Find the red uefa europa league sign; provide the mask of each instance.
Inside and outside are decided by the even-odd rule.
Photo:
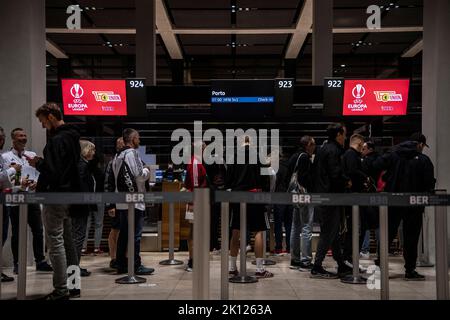
[[[409,80],[345,80],[344,92],[343,113],[344,116],[375,116],[398,115],[406,115],[407,111],[409,88]]]
[[[122,116],[127,115],[126,86],[125,80],[90,80],[68,79],[62,79],[62,92],[64,111],[65,115],[101,116]]]

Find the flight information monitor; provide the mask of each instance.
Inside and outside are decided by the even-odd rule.
[[[211,105],[213,114],[219,118],[244,118],[249,119],[264,118],[268,118],[272,116],[275,99],[275,91],[274,80],[212,80],[211,91]]]

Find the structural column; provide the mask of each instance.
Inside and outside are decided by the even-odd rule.
[[[16,127],[23,127],[28,134],[29,141],[28,145],[31,150],[41,154],[46,141],[45,131],[35,117],[33,112],[46,101],[46,68],[45,25],[45,0],[28,1],[26,0],[2,1],[0,13],[0,67],[2,74],[0,81],[1,94],[0,99],[0,124],[5,130],[7,138],[5,148],[9,147],[11,143],[9,132]]]
[[[424,151],[429,155],[435,166],[435,173],[437,180],[437,188],[450,190],[450,151],[448,147],[448,137],[450,134],[449,122],[450,118],[450,44],[448,40],[448,35],[450,32],[450,2],[447,0],[435,0],[433,1],[424,1],[424,37],[423,60],[423,103],[422,122],[423,132],[427,137],[427,142],[431,148]],[[434,223],[433,209],[427,209],[425,219],[428,219],[429,223],[428,237],[425,241],[432,262],[435,262],[434,230]]]
[[[331,77],[333,73],[333,0],[315,0],[313,3],[313,48],[312,55],[313,53],[312,72],[312,85],[323,85],[323,79],[326,77]]]
[[[146,82],[147,86],[152,86],[156,85],[156,17],[155,0],[136,0],[136,73],[137,77],[142,77],[147,79]]]

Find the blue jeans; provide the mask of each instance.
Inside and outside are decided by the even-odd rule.
[[[127,260],[126,256],[128,241],[128,210],[117,210],[116,213],[120,215],[120,229],[117,246],[117,250],[116,257],[119,270],[127,270]],[[134,246],[135,270],[141,266],[140,247],[143,227],[144,221],[144,211],[135,209],[135,229]]]
[[[311,263],[312,259],[312,248],[311,244],[312,240],[312,227],[314,215],[314,207],[309,207],[303,206],[300,208],[294,207],[292,213],[293,216],[290,242],[291,246],[291,260],[298,261],[305,263]]]
[[[282,226],[284,223],[286,234],[286,250],[290,252],[291,225],[292,227],[292,206],[288,205],[274,205],[274,222],[275,244],[275,250],[282,250],[283,237]]]
[[[364,253],[369,253],[370,251],[370,230],[367,230],[364,237],[363,243],[361,247],[361,252]],[[378,244],[379,238],[379,228],[377,229],[375,229],[376,239]]]
[[[97,211],[90,211],[90,212],[87,219],[87,223],[86,234],[83,246],[86,250],[87,246],[88,237],[92,222],[92,215],[94,218],[94,225],[95,229],[94,236],[94,249],[99,249],[101,244],[103,228],[104,212],[103,208],[102,210],[100,207]]]

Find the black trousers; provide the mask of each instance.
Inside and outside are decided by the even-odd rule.
[[[28,225],[30,226],[33,238],[33,251],[36,264],[45,260],[44,251],[44,245],[43,226],[42,222],[41,211],[39,205],[30,204],[28,207]],[[11,237],[11,245],[14,265],[18,263],[19,234],[19,206],[7,206],[6,209],[11,221],[12,234]]]
[[[74,215],[71,217],[72,223],[72,235],[75,248],[77,255],[77,259],[78,265],[79,265],[81,257],[81,253],[86,235],[87,224],[88,218],[88,214],[81,213],[78,215]]]
[[[331,247],[334,259],[339,265],[343,265],[343,261],[340,232],[341,223],[343,216],[343,207],[317,207],[318,219],[319,217],[321,231],[314,264],[317,267],[321,266],[324,259],[325,259],[328,249]]]
[[[389,235],[389,247],[397,234],[400,223],[403,220],[403,239],[404,237],[403,255],[405,262],[404,268],[407,273],[414,271],[416,268],[416,263],[418,255],[418,243],[423,221],[423,215],[424,207],[390,207],[388,221],[389,225],[388,229]]]
[[[219,229],[221,214],[221,203],[215,203],[211,205],[210,232],[210,252],[214,249],[220,249],[221,247],[220,243],[219,242]]]

